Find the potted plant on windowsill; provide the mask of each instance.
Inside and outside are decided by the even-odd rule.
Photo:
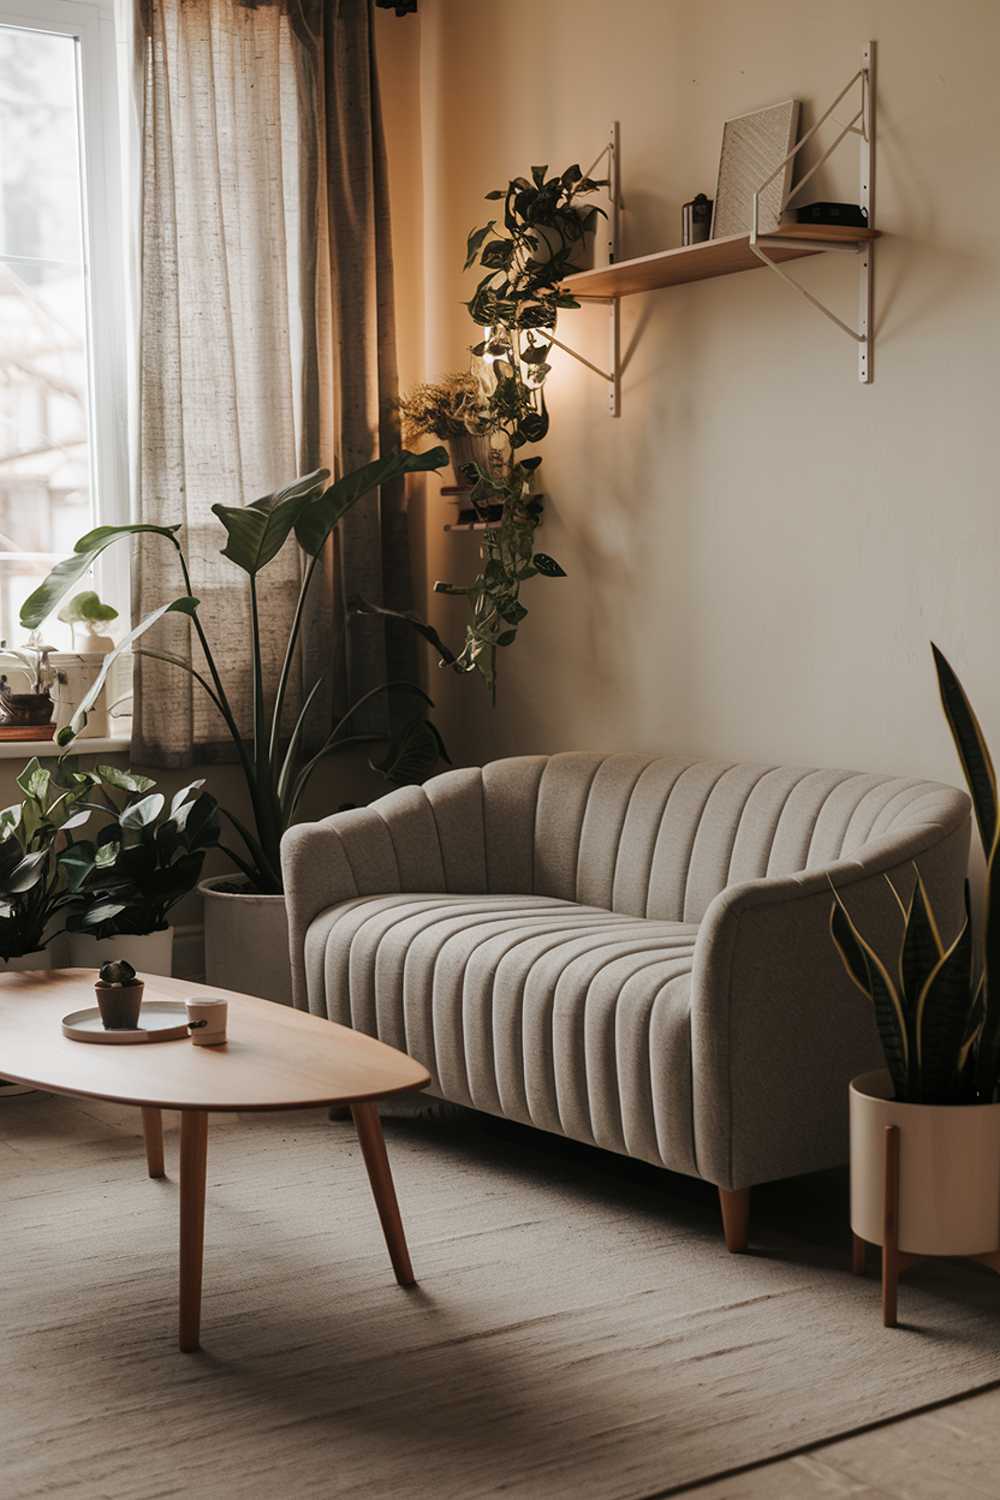
[[[67,888],[75,897],[66,917],[71,965],[92,968],[111,958],[123,960],[148,973],[171,975],[174,930],[169,920],[173,907],[198,884],[207,850],[216,846],[220,830],[217,800],[203,790],[204,780],[196,780],[178,791],[168,803],[151,778],[105,765],[94,774],[101,779],[94,792],[103,800],[95,808],[108,816],[94,840],[78,840],[58,856]],[[114,800],[124,791],[124,800]]]
[[[79,732],[117,657],[128,650],[164,661],[188,673],[212,701],[233,744],[246,787],[252,817],[245,821],[231,810],[222,810],[237,841],[218,844],[243,876],[243,888],[230,877],[221,879],[236,890],[219,891],[217,879],[201,883],[205,899],[206,978],[213,983],[290,1002],[287,932],[280,866],[280,841],[285,830],[298,816],[303,795],[316,768],[328,757],[352,747],[382,741],[387,737],[357,730],[359,710],[379,698],[410,702],[411,711],[373,767],[391,783],[423,779],[446,752],[426,714],[431,700],[416,683],[387,680],[357,700],[314,752],[304,748],[306,721],[323,679],[309,684],[290,734],[283,733],[285,704],[293,675],[310,584],[335,526],[365,495],[407,473],[440,469],[447,461],[445,450],[437,448],[423,455],[402,451],[371,462],[327,487],[328,473],[322,469],[244,507],[213,506],[226,534],[222,554],[247,576],[251,609],[250,669],[253,686],[253,711],[249,733],[237,721],[199,612],[178,525],[162,527],[143,524],[98,528],[78,540],[73,555],[57,566],[22,606],[21,620],[43,622],[112,542],[139,533],[155,535],[173,549],[185,592],[139,621],[104,661],[97,679],[58,740],[65,745]],[[257,577],[294,535],[306,562],[297,603],[276,682],[266,683],[257,590]],[[188,616],[203,657],[198,667],[138,642],[168,611]],[[448,650],[428,625],[410,622],[443,653]]]
[[[943,934],[919,870],[907,901],[892,890],[900,909],[900,944],[895,954],[877,953],[835,890],[830,932],[850,979],[872,1002],[887,1069],[854,1079],[850,1092],[852,1229],[858,1241],[883,1244],[886,1193],[896,1169],[885,1153],[898,1147],[898,1251],[909,1254],[994,1256],[1000,1249],[1000,916],[998,786],[991,757],[973,709],[946,658],[933,647],[942,704],[961,760],[988,866],[983,941],[974,941],[966,889],[966,916],[957,935]],[[886,1129],[898,1131],[890,1146]]]
[[[0,642],[0,653],[17,661],[28,680],[28,691],[16,692],[5,674],[0,675],[0,725],[6,732],[6,737],[30,738],[41,740],[52,738],[53,731],[52,722],[54,707],[51,691],[54,675],[50,662],[51,647],[41,645],[33,636],[23,648],[10,648],[5,641]]]
[[[103,603],[95,591],[86,589],[74,595],[58,613],[58,619],[72,628],[72,650],[53,653],[51,663],[55,675],[56,717],[57,730],[71,721],[74,713],[100,671],[104,656],[114,649],[114,639],[105,633],[106,627],[118,618],[118,612],[113,606]],[[103,738],[109,734],[109,711],[107,687],[92,705],[80,737]]]

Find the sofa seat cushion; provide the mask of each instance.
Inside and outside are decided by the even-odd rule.
[[[311,922],[304,946],[309,1009],[402,1049],[426,1066],[441,1097],[688,1173],[697,1173],[693,1142],[690,993],[696,925],[630,917],[550,896],[408,894],[357,898],[329,908]]]

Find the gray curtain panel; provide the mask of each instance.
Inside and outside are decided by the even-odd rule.
[[[340,474],[398,444],[387,408],[396,384],[386,173],[368,0],[140,0],[138,15],[144,54],[140,318],[138,519],[157,524],[182,523],[195,595],[237,718],[249,730],[251,705],[249,605],[245,576],[218,554],[224,536],[210,506],[244,504],[320,464]],[[346,621],[346,601],[354,593],[405,600],[407,551],[402,493],[364,501],[317,574],[289,714],[306,683],[323,674],[325,696],[317,704],[314,735],[391,667],[377,621]],[[227,757],[228,745],[220,716],[185,671],[141,654],[135,663],[134,755],[144,765],[173,766]],[[267,677],[273,683],[293,611],[302,563],[291,544],[260,576]],[[136,619],[184,591],[171,547],[159,538],[145,538],[136,550],[133,603]],[[152,648],[202,667],[197,641],[183,617],[166,617],[146,639]]]

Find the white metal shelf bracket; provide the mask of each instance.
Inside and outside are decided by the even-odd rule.
[[[766,251],[789,244],[787,240],[759,233],[760,195],[786,168],[856,85],[860,83],[860,101],[856,111],[823,154],[795,185],[782,197],[781,214],[850,133],[860,138],[858,203],[866,212],[869,226],[875,225],[875,144],[876,42],[870,41],[864,49],[861,66],[822,115],[753,194],[752,223],[749,242],[751,250],[768,268],[856,343],[858,347],[858,379],[865,384],[871,383],[873,376],[874,321],[873,316],[874,240],[851,244],[834,241],[814,241],[818,248],[852,254],[858,259],[858,328],[853,328],[777,264]]]
[[[605,370],[552,335],[545,334],[550,343],[576,360],[597,375],[608,384],[608,406],[611,417],[620,417],[621,356],[620,351],[620,301],[618,297],[588,298],[587,305],[605,303],[609,313],[609,354],[610,370]],[[583,176],[590,177],[605,162],[608,183],[607,247],[609,264],[614,264],[619,258],[620,244],[620,213],[623,206],[620,191],[620,156],[619,125],[616,120],[611,125],[607,142]]]

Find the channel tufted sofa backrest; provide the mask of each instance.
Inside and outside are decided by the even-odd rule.
[[[630,915],[689,922],[699,922],[713,898],[728,885],[762,877],[791,874],[851,856],[865,846],[923,828],[960,826],[968,812],[962,793],[936,783],[843,771],[675,761],[648,755],[573,753],[508,759],[433,779],[424,786],[390,794],[395,803],[408,805],[410,836],[395,836],[393,854],[404,890],[538,894],[572,900]]]

